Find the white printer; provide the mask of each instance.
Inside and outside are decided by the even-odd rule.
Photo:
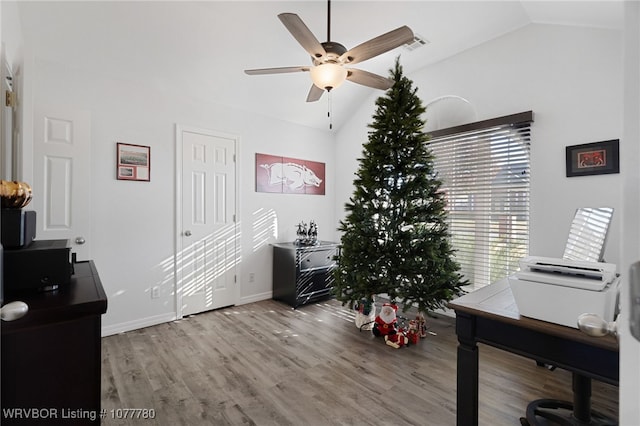
[[[521,315],[578,329],[577,322],[578,316],[584,313],[592,313],[598,315],[608,322],[614,321],[618,313],[620,278],[616,271],[616,265],[607,263],[569,260],[564,259],[529,256],[520,260],[520,271],[508,277],[509,282],[516,304]]]

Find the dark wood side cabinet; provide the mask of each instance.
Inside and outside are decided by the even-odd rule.
[[[1,323],[1,425],[75,425],[100,424],[101,396],[101,316],[107,310],[107,299],[93,261],[74,263],[74,274],[69,285],[62,286],[56,291],[27,294],[5,294],[5,301],[21,300],[29,305],[29,312],[18,320]]]
[[[335,267],[335,258],[338,248],[338,244],[330,242],[321,242],[317,245],[309,246],[301,246],[291,243],[273,243],[273,299],[282,301],[295,308],[301,305],[330,297],[334,282],[333,271]]]

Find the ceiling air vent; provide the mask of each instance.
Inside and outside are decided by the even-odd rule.
[[[429,41],[424,38],[420,35],[416,33],[414,33],[414,37],[413,41],[404,45],[404,48],[410,51],[412,51],[429,44]]]

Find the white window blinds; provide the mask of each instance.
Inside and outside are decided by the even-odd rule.
[[[432,132],[429,146],[435,158],[434,165],[439,177],[443,183],[442,189],[446,195],[449,229],[461,272],[470,282],[474,289],[493,283],[518,269],[518,260],[527,255],[529,247],[530,139],[530,124],[533,120],[533,115],[530,111],[522,113]]]

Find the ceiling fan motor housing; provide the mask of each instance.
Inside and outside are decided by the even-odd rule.
[[[321,44],[324,49],[327,55],[323,57],[312,57],[313,63],[315,66],[325,63],[339,63],[339,59],[341,55],[348,51],[342,44],[335,42],[328,41]]]

